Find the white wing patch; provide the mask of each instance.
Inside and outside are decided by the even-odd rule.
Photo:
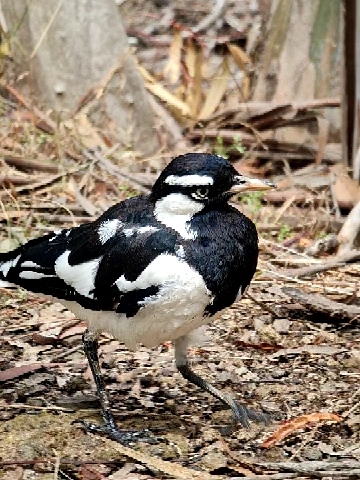
[[[26,267],[32,268],[30,267],[39,268],[43,268],[42,266],[32,261],[26,261],[22,262],[20,266],[25,268]]]
[[[53,233],[54,236],[49,239],[48,241],[50,242],[54,241],[57,237],[58,236],[64,231],[62,230],[55,230]]]
[[[6,277],[10,269],[11,268],[16,266],[21,256],[22,255],[18,255],[15,259],[9,260],[1,264],[0,265],[0,270],[2,273],[4,277]]]
[[[16,285],[6,281],[2,280],[0,280],[0,288],[7,288],[16,287]]]
[[[157,227],[149,226],[145,226],[143,227],[137,227],[127,228],[123,230],[123,234],[124,233],[126,237],[130,237],[134,235],[136,233],[141,234],[158,231],[158,229]]]
[[[98,231],[99,239],[102,245],[103,245],[118,232],[116,231],[121,227],[122,223],[119,219],[114,219],[112,220],[108,220],[102,223],[98,229]]]
[[[241,285],[240,287],[237,294],[235,301],[235,302],[240,300],[243,294],[243,289]]]
[[[164,183],[171,185],[183,186],[186,187],[205,186],[209,186],[213,185],[214,181],[212,177],[204,175],[184,175],[182,176],[170,175],[165,179]]]
[[[176,231],[185,239],[195,239],[197,235],[196,231],[192,230],[189,224],[190,221],[195,214],[202,210],[204,206],[202,203],[195,201],[180,193],[172,193],[162,198],[155,203],[155,208],[154,212],[156,219],[168,227]]]
[[[47,278],[51,277],[55,277],[55,275],[48,275],[41,272],[25,270],[25,271],[20,272],[19,277],[25,279],[33,280],[37,280],[45,277]]]
[[[55,263],[55,271],[58,277],[65,281],[69,285],[73,287],[79,294],[89,298],[94,298],[92,291],[95,287],[94,283],[97,271],[102,257],[79,264],[75,265],[69,265],[68,259],[71,252],[67,250],[58,257]]]

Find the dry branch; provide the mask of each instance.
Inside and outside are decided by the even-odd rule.
[[[6,149],[0,149],[0,156],[2,156],[5,162],[9,165],[14,166],[20,169],[29,170],[34,170],[47,172],[54,173],[58,172],[59,169],[57,165],[47,162],[26,159],[19,156],[14,155],[10,154]]]
[[[291,472],[296,472],[308,475],[320,471],[335,471],[339,474],[342,474],[343,471],[354,470],[360,471],[360,461],[354,460],[343,460],[339,461],[302,461],[301,463],[295,462],[262,462],[256,463],[256,466],[260,466],[264,468],[271,469],[279,471],[279,470]]]
[[[144,186],[142,182],[138,181],[135,177],[128,174],[121,172],[119,168],[108,159],[103,156],[100,152],[96,150],[92,151],[84,150],[83,153],[86,158],[92,161],[97,161],[100,166],[109,173],[122,180],[127,182],[137,190],[138,190],[142,193],[147,194],[150,192],[150,189]]]
[[[349,305],[331,300],[330,300],[323,296],[316,294],[310,294],[301,290],[289,287],[284,287],[280,289],[284,294],[314,314],[319,315],[319,321],[321,320],[321,316],[325,316],[327,323],[347,322],[360,324],[360,307],[353,305]]]
[[[234,143],[240,139],[243,145],[247,147],[258,148],[262,145],[265,147],[264,157],[267,155],[267,149],[274,150],[278,152],[290,153],[294,152],[298,154],[302,152],[306,155],[311,155],[314,160],[317,154],[318,146],[310,144],[300,144],[292,142],[274,140],[273,138],[266,138],[264,132],[258,137],[243,131],[227,129],[195,129],[186,135],[188,139],[199,139],[210,138],[214,139],[221,137],[225,143]],[[336,163],[342,160],[341,145],[339,144],[327,144],[323,153],[323,161],[330,163]]]
[[[223,110],[213,115],[207,119],[208,122],[220,119],[220,118],[233,115],[239,113],[246,113],[250,116],[257,115],[261,113],[266,113],[279,108],[289,108],[293,110],[309,110],[334,107],[340,107],[340,98],[325,98],[323,99],[315,99],[307,101],[287,103],[265,102],[252,102],[252,101],[240,103],[234,108]]]
[[[288,269],[280,272],[284,275],[290,277],[299,278],[311,276],[316,274],[322,272],[341,267],[349,263],[354,262],[360,260],[360,250],[354,250],[341,255],[324,262],[320,265],[316,265],[295,269]]]

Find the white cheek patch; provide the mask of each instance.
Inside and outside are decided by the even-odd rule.
[[[174,185],[188,187],[205,186],[209,186],[213,185],[214,181],[212,177],[204,175],[182,175],[184,176],[169,175],[164,182],[169,185]]]
[[[99,239],[102,245],[103,245],[111,238],[116,235],[117,231],[121,226],[122,224],[118,219],[114,219],[112,220],[108,220],[102,223],[98,229],[98,231]]]
[[[195,239],[197,236],[197,232],[191,229],[189,223],[194,215],[199,212],[204,208],[203,204],[192,199],[181,193],[172,193],[163,198],[162,198],[155,203],[155,208],[154,212],[156,219],[168,227],[176,231],[185,239]]]
[[[62,279],[66,283],[71,286],[80,294],[89,298],[94,298],[94,294],[90,293],[95,287],[94,283],[97,271],[102,257],[79,264],[75,265],[69,265],[68,259],[71,252],[67,250],[58,257],[55,263],[55,271],[58,277]]]

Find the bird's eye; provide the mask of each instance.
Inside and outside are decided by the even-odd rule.
[[[201,187],[196,190],[196,191],[191,194],[195,199],[204,199],[208,197],[209,189],[206,187]]]

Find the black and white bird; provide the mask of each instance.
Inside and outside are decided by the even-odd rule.
[[[105,424],[101,427],[85,424],[89,430],[103,432],[121,443],[147,439],[149,433],[124,431],[118,428],[111,413],[99,365],[97,337],[103,331],[109,332],[131,349],[135,349],[139,343],[152,348],[168,340],[174,341],[176,366],[183,377],[212,395],[231,408],[235,422],[247,426],[249,420],[265,420],[265,416],[239,404],[230,396],[222,393],[191,370],[187,357],[188,346],[197,342],[199,328],[212,322],[223,310],[239,300],[253,277],[258,261],[258,237],[254,223],[227,202],[234,194],[251,190],[263,190],[275,187],[271,183],[242,176],[223,157],[207,154],[193,153],[176,157],[161,173],[149,194],[130,198],[111,207],[94,222],[63,230],[32,240],[10,252],[0,254],[0,287],[17,286],[56,299],[77,316],[88,323],[88,328],[83,337],[83,344],[99,394]]]

